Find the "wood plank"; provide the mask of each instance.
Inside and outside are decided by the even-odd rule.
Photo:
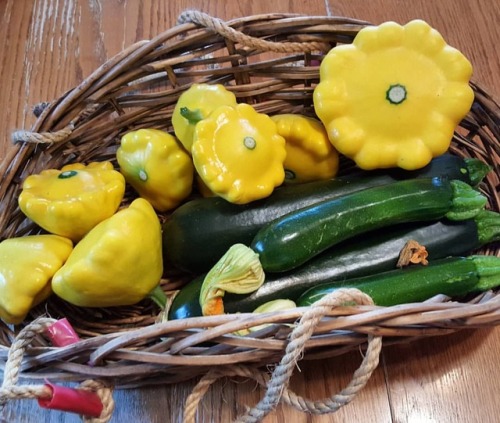
[[[205,11],[223,19],[282,11],[313,15],[335,14],[349,16],[376,23],[391,19],[403,23],[414,18],[423,18],[440,30],[447,40],[466,54],[475,66],[474,79],[500,98],[500,61],[497,46],[500,35],[500,9],[488,0],[443,0],[439,2],[416,0],[409,2],[398,0],[352,0],[345,2],[314,0],[301,2],[257,0],[250,2],[226,2],[206,0],[182,0],[177,2],[160,0],[124,1],[42,0],[34,2],[26,0],[5,0],[0,3],[1,20],[0,37],[4,42],[0,43],[0,108],[2,115],[0,122],[0,160],[9,148],[9,135],[16,128],[29,128],[34,121],[30,108],[39,102],[53,99],[77,84],[107,59],[134,42],[152,37],[174,24],[181,10],[192,8]],[[384,348],[382,362],[363,391],[353,401],[333,416],[309,416],[282,405],[264,421],[271,422],[415,422],[495,422],[500,411],[497,396],[500,386],[500,368],[497,364],[496,351],[500,351],[500,327],[459,333],[453,335]],[[111,422],[180,422],[183,405],[194,386],[194,381],[179,384],[116,392],[114,396],[117,406]],[[320,399],[340,391],[350,380],[361,359],[359,351],[319,362],[300,362],[291,382],[292,389],[308,398]],[[200,405],[199,422],[229,422],[262,397],[263,391],[253,382],[243,382],[237,378],[216,382]],[[40,409],[34,401],[17,401],[8,404],[0,413],[0,422],[80,422],[78,416]]]

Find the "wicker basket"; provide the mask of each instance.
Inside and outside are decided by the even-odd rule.
[[[0,239],[39,232],[16,207],[22,179],[46,168],[58,168],[68,163],[113,160],[120,136],[127,131],[145,127],[155,127],[172,132],[170,117],[179,95],[194,82],[224,83],[235,93],[239,101],[253,104],[261,113],[298,112],[313,115],[312,92],[318,80],[318,59],[337,43],[348,43],[366,23],[347,18],[302,16],[281,14],[253,16],[225,23],[200,13],[188,12],[182,15],[183,22],[152,39],[134,44],[104,64],[78,86],[55,100],[35,107],[37,119],[31,131],[18,131],[13,134],[14,145],[0,169]],[[314,324],[306,334],[298,334],[306,359],[318,359],[341,354],[354,348],[366,347],[368,340],[383,337],[385,343],[407,342],[423,337],[447,334],[462,329],[500,324],[500,292],[487,292],[463,304],[440,297],[424,303],[382,308],[365,303],[354,307],[327,307],[321,310],[300,309],[261,315],[244,314],[197,318],[156,324],[158,310],[148,302],[114,309],[85,309],[73,307],[54,297],[29,315],[30,322],[47,313],[52,318],[68,317],[83,340],[66,348],[54,348],[34,332],[23,346],[25,354],[18,363],[25,378],[76,381],[96,378],[120,387],[134,387],[156,383],[173,383],[205,374],[211,369],[235,369],[238,365],[256,368],[279,362],[282,356],[290,352],[290,333],[298,319],[313,316]],[[492,165],[494,169],[479,188],[489,197],[488,209],[499,210],[500,107],[484,90],[472,83],[476,95],[472,110],[456,130],[450,151],[461,156],[476,157]],[[22,326],[13,328],[1,323],[0,328],[0,360],[7,378],[7,354]],[[260,323],[276,323],[250,337],[234,336],[234,331]],[[186,280],[180,275],[167,275],[162,285],[166,291],[173,291]],[[500,255],[497,246],[481,252]]]

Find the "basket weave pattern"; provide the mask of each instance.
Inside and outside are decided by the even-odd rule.
[[[312,94],[318,79],[318,62],[323,54],[338,43],[348,43],[366,23],[346,18],[301,16],[280,14],[254,16],[223,23],[215,19],[204,19],[203,15],[185,14],[178,25],[151,39],[134,44],[104,64],[78,86],[51,102],[36,108],[37,119],[31,131],[19,131],[12,134],[15,144],[0,168],[0,239],[39,232],[39,228],[27,220],[16,206],[21,184],[27,175],[49,168],[59,168],[68,163],[113,160],[121,136],[130,130],[151,127],[172,131],[170,118],[177,99],[194,82],[222,83],[235,93],[239,102],[251,103],[260,113],[301,113],[313,116]],[[121,387],[134,387],[154,383],[174,383],[204,374],[213,368],[243,364],[256,367],[279,362],[285,351],[293,325],[308,312],[308,308],[258,315],[248,314],[215,316],[159,323],[155,307],[146,302],[134,306],[100,310],[75,308],[55,298],[32,311],[30,320],[47,313],[53,318],[68,317],[82,338],[81,342],[65,348],[52,348],[40,337],[33,340],[22,361],[22,375],[27,378],[75,381],[97,378]],[[320,359],[344,353],[355,348],[366,347],[367,337],[383,337],[386,344],[410,341],[422,337],[446,334],[462,329],[500,324],[500,292],[488,292],[462,302],[454,302],[440,296],[420,304],[410,304],[385,308],[368,305],[330,308],[304,342],[305,359]],[[472,83],[476,95],[473,107],[456,132],[450,150],[456,155],[479,158],[494,168],[479,188],[489,199],[488,209],[500,210],[498,189],[500,170],[500,107],[483,89]],[[0,363],[5,362],[15,334],[12,328],[0,322]],[[173,291],[186,281],[182,274],[167,274],[161,285],[167,291]],[[266,323],[275,323],[247,337],[234,336],[235,331]],[[493,246],[482,253],[499,255],[499,247]]]

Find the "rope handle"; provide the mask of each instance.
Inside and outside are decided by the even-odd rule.
[[[184,423],[194,423],[197,409],[199,403],[211,384],[220,378],[230,376],[241,376],[253,379],[266,388],[265,394],[258,404],[236,420],[235,423],[255,423],[259,422],[276,407],[281,400],[301,411],[316,414],[322,414],[333,413],[353,400],[357,394],[366,384],[377,367],[382,346],[382,336],[368,336],[368,345],[366,353],[359,368],[355,371],[352,379],[349,383],[341,392],[323,400],[315,401],[308,400],[294,393],[288,389],[289,382],[296,364],[302,356],[307,342],[323,316],[334,307],[353,302],[359,305],[373,305],[371,298],[357,289],[340,289],[321,299],[306,311],[291,334],[283,357],[280,362],[269,377],[259,370],[248,366],[229,366],[222,369],[214,369],[201,378],[186,401],[184,412]]]
[[[212,30],[225,38],[249,48],[254,48],[260,51],[282,53],[295,53],[324,52],[329,50],[332,47],[327,43],[315,41],[293,42],[275,42],[253,37],[236,30],[220,19],[203,12],[196,10],[186,10],[181,13],[177,19],[178,24],[193,23]]]
[[[301,411],[316,414],[333,413],[353,400],[359,391],[365,386],[379,362],[382,340],[380,336],[369,336],[367,349],[361,364],[355,372],[351,381],[341,392],[329,398],[317,401],[311,401],[300,396],[289,390],[288,386],[295,366],[302,356],[307,342],[313,334],[316,327],[323,317],[334,307],[341,306],[347,303],[355,303],[359,305],[373,305],[371,298],[357,289],[340,289],[321,299],[306,311],[292,332],[283,357],[270,376],[260,370],[250,366],[234,365],[212,370],[202,377],[187,399],[184,411],[184,423],[194,423],[197,408],[199,403],[211,385],[220,378],[230,376],[240,376],[255,380],[261,385],[266,387],[266,393],[258,404],[236,420],[237,423],[258,423],[282,401]],[[34,337],[47,331],[56,321],[55,319],[40,317],[23,328],[12,343],[5,366],[3,383],[0,389],[0,410],[9,400],[20,399],[38,399],[40,403],[49,401],[54,392],[52,384],[18,386],[19,373],[26,348],[30,345]],[[102,405],[101,414],[97,417],[81,416],[84,421],[90,423],[107,423],[111,418],[115,407],[110,388],[100,381],[88,380],[80,384],[80,389],[91,391],[97,394]]]
[[[21,330],[10,347],[5,365],[3,382],[0,388],[0,411],[9,400],[30,399],[36,399],[43,408],[56,409],[65,411],[90,410],[94,413],[98,409],[97,416],[80,415],[85,423],[106,423],[111,419],[114,409],[114,402],[111,389],[104,383],[94,380],[83,381],[77,389],[61,387],[47,382],[43,385],[17,385],[18,380],[24,354],[27,348],[35,337],[46,332],[57,321],[51,318],[39,317]]]

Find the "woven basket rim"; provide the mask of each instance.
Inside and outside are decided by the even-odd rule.
[[[165,117],[172,111],[176,98],[194,81],[223,82],[242,100],[249,101],[261,112],[270,113],[286,110],[311,112],[311,94],[318,77],[318,67],[311,63],[321,55],[322,51],[277,53],[280,62],[273,62],[268,53],[251,46],[240,44],[196,23],[182,23],[167,30],[152,39],[135,43],[107,61],[77,86],[44,106],[30,131],[16,134],[16,143],[0,166],[0,239],[35,232],[37,228],[27,222],[14,204],[21,182],[27,174],[75,161],[112,160],[120,133],[149,125],[172,131],[171,125]],[[277,361],[282,354],[292,324],[303,315],[305,308],[260,315],[246,314],[196,318],[156,324],[156,309],[141,305],[129,309],[123,315],[103,314],[111,323],[104,324],[96,320],[81,328],[81,320],[74,320],[84,340],[67,348],[53,348],[38,340],[33,345],[23,363],[23,377],[32,379],[83,380],[91,376],[111,380],[119,387],[132,387],[164,381],[167,373],[172,384],[205,373],[210,367],[239,363],[262,365]],[[331,311],[308,342],[307,360],[337,355],[366,345],[366,335],[382,335],[387,345],[426,337],[450,333],[463,329],[500,324],[500,292],[487,292],[461,303],[439,296],[426,302],[385,308],[366,305],[336,308]],[[276,13],[235,18],[226,24],[257,39],[286,43],[336,43],[349,42],[358,30],[369,23],[349,18]],[[461,124],[450,151],[456,155],[478,157],[492,165],[494,170],[480,188],[489,196],[491,209],[500,210],[498,186],[500,147],[500,106],[483,87],[471,82],[476,98],[472,110]],[[8,349],[17,331],[0,322],[0,362],[6,360]],[[275,325],[247,337],[238,337],[232,333],[247,326],[271,322]],[[484,249],[486,254],[500,255],[498,245]],[[54,309],[35,308],[30,318]],[[262,55],[262,61],[252,61]],[[126,325],[127,331],[117,330]],[[178,57],[189,59],[183,63]]]

